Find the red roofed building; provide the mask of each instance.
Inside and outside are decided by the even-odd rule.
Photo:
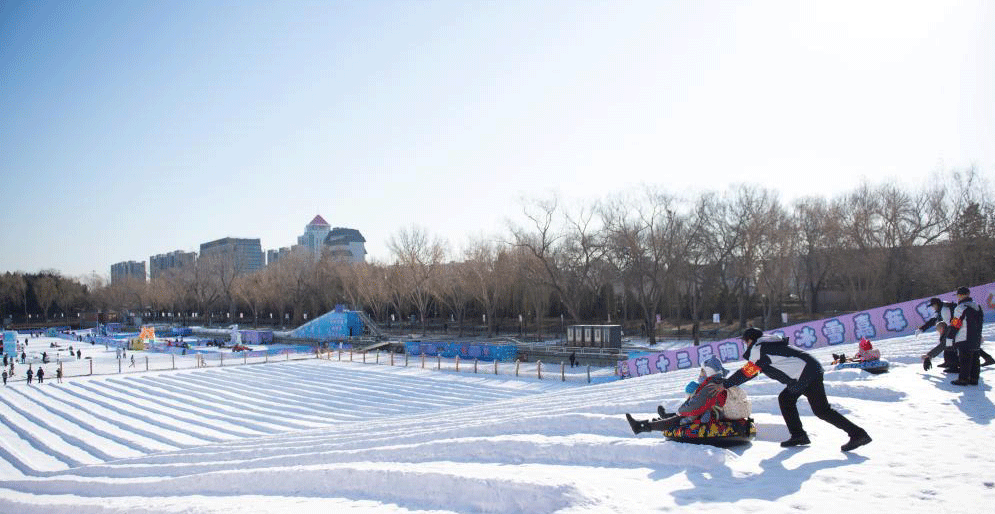
[[[332,228],[320,215],[316,215],[306,227],[303,235],[298,237],[297,243],[299,247],[306,248],[317,259],[322,253],[327,252],[334,258],[354,262],[365,262],[365,239],[358,230],[339,227]]]

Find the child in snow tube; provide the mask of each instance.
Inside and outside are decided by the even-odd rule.
[[[851,368],[862,369],[873,374],[877,374],[886,372],[889,366],[888,362],[881,360],[880,350],[874,349],[870,341],[863,337],[859,342],[859,350],[852,358],[846,358],[845,355],[834,355],[835,358],[834,363],[838,364],[835,369],[842,369]]]
[[[656,430],[663,432],[664,436],[673,441],[727,446],[748,442],[756,433],[755,426],[749,416],[749,402],[742,390],[735,388],[710,397],[705,390],[707,385],[714,383],[721,383],[728,372],[714,355],[703,364],[698,382],[690,382],[685,390],[689,395],[685,402],[680,406],[677,413],[666,413],[662,406],[657,408],[661,418],[650,420],[635,420],[629,413],[625,414],[634,434]],[[725,411],[737,418],[731,420]]]

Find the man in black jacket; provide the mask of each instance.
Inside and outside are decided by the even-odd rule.
[[[947,328],[946,337],[953,340],[959,355],[960,371],[958,379],[950,383],[961,386],[978,384],[981,363],[979,362],[981,350],[981,333],[983,321],[983,312],[970,296],[970,290],[964,286],[957,290],[958,302],[953,314],[953,318]]]
[[[724,385],[709,385],[713,394],[718,394],[725,389],[741,385],[761,372],[787,386],[779,395],[778,400],[782,415],[791,435],[789,439],[781,443],[782,448],[809,444],[810,440],[803,428],[797,409],[797,402],[801,395],[806,396],[814,414],[819,418],[846,432],[851,439],[841,447],[841,451],[847,452],[872,442],[866,431],[853,423],[831,407],[826,396],[823,380],[823,370],[821,364],[809,354],[788,345],[788,339],[764,334],[758,329],[752,327],[745,330],[741,338],[748,344],[743,356],[748,361],[746,365],[725,380]]]
[[[941,332],[939,338],[939,343],[930,351],[923,355],[924,365],[924,369],[927,370],[932,366],[931,359],[937,355],[942,351],[943,355],[943,363],[938,365],[938,367],[946,368],[948,373],[955,373],[959,372],[959,362],[957,352],[952,345],[952,341],[948,341],[945,336],[945,333]],[[935,297],[930,299],[929,303],[935,312],[935,316],[919,327],[916,332],[917,335],[931,328],[939,323],[944,326],[948,326],[953,317],[953,312],[957,304],[952,302],[944,302],[940,299]]]

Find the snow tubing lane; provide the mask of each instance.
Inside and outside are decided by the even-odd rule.
[[[704,424],[696,422],[689,425],[677,427],[673,429],[662,431],[665,438],[671,441],[694,444],[703,444],[721,447],[730,447],[749,443],[756,435],[756,427],[753,419],[749,418],[745,420],[714,421]]]
[[[839,364],[834,368],[835,370],[848,369],[862,369],[862,370],[872,374],[879,374],[887,372],[889,368],[889,362],[882,360],[872,360],[874,361],[858,362],[850,362]]]

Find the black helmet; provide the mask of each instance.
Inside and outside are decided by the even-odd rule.
[[[750,327],[745,330],[740,338],[745,341],[756,341],[763,336],[762,331],[754,327]]]
[[[965,287],[962,286],[957,289],[956,294],[960,295],[969,296],[970,292],[969,288]]]
[[[942,301],[938,298],[934,297],[929,300],[929,305],[931,306],[942,305]]]

